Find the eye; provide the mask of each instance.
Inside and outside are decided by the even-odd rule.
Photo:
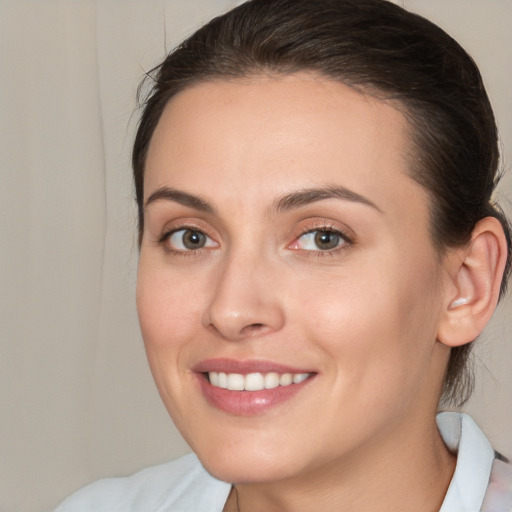
[[[329,251],[340,247],[346,243],[345,237],[339,232],[332,230],[315,230],[304,233],[292,244],[291,248],[294,249],[310,251]]]
[[[202,232],[194,229],[187,228],[174,231],[164,236],[164,239],[167,244],[172,250],[179,251],[190,251],[197,250],[209,247],[215,247],[217,244],[210,238]]]

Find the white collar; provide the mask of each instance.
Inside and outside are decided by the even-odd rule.
[[[437,423],[442,437],[449,449],[457,452],[457,459],[456,468],[441,508],[439,512],[474,512],[480,510],[488,486],[494,455],[494,451],[490,443],[471,417],[462,413],[444,412],[437,415]]]

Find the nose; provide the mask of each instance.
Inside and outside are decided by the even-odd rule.
[[[203,316],[203,324],[208,328],[213,330],[223,338],[230,341],[239,341],[249,337],[266,335],[279,330],[283,327],[285,320],[284,311],[278,297],[279,293],[271,266],[255,256],[234,254],[216,270],[212,296]]]

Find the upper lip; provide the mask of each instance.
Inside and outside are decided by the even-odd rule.
[[[219,372],[243,374],[256,373],[268,373],[272,372],[281,373],[292,373],[296,374],[307,373],[311,373],[311,370],[307,369],[294,367],[275,362],[268,360],[240,360],[225,358],[215,358],[201,361],[191,369],[195,372],[201,373],[212,372]]]

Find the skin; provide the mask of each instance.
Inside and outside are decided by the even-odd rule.
[[[364,96],[340,84],[305,73],[285,77],[257,77],[231,82],[206,82],[183,91],[168,103],[151,141],[146,164],[145,201],[164,186],[193,195],[209,205],[187,204],[169,197],[151,200],[146,207],[138,273],[137,305],[147,355],[157,387],[175,424],[211,474],[236,485],[241,511],[439,510],[456,463],[445,447],[435,426],[435,415],[449,349],[436,336],[453,289],[449,261],[436,252],[429,233],[429,197],[407,174],[409,149],[408,126],[402,115],[390,104]],[[226,413],[210,405],[202,395],[192,368],[205,358],[263,359],[314,371],[316,375],[296,396],[262,413],[246,417]],[[303,190],[339,186],[359,196],[327,198],[276,209],[275,204],[284,196]],[[334,250],[321,250],[302,235],[313,230],[337,230],[347,235]],[[191,227],[208,235],[206,247],[191,251],[178,245],[181,234],[171,237],[164,234]],[[237,510],[235,493],[231,494],[224,510]]]

